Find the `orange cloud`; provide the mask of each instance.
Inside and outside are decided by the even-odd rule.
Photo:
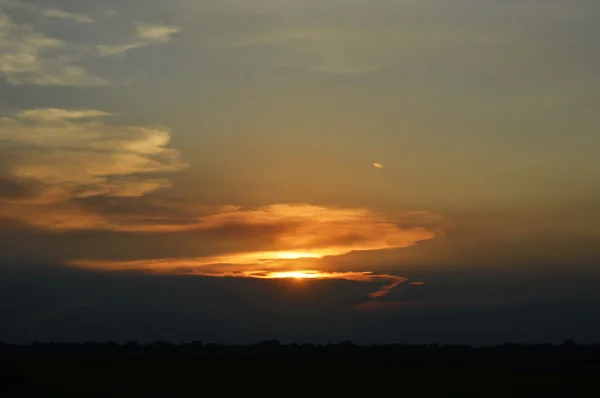
[[[372,272],[325,272],[317,270],[309,270],[297,269],[292,266],[287,269],[285,263],[276,263],[275,269],[255,269],[235,271],[218,271],[206,272],[202,266],[212,265],[216,261],[224,261],[240,265],[249,264],[251,260],[255,260],[267,256],[263,254],[257,254],[249,257],[231,255],[231,256],[208,257],[202,260],[187,259],[171,259],[149,260],[123,261],[93,260],[76,260],[69,262],[72,266],[86,269],[108,271],[139,271],[163,274],[171,274],[192,275],[208,277],[229,278],[274,279],[310,279],[333,280],[346,280],[367,283],[384,283],[383,287],[369,294],[371,298],[375,299],[387,296],[396,286],[407,281],[407,278],[386,274],[376,274]],[[291,253],[282,257],[287,261],[297,254]]]
[[[73,267],[105,271],[131,271],[216,277],[236,277],[266,279],[284,278],[307,279],[341,279],[362,282],[381,282],[385,285],[369,295],[373,300],[383,297],[400,284],[406,282],[407,278],[386,274],[377,274],[370,272],[324,272],[318,260],[328,256],[340,256],[355,251],[370,251],[410,247],[421,241],[435,238],[438,232],[431,223],[431,218],[427,212],[413,212],[392,217],[385,217],[365,209],[344,209],[323,207],[304,204],[280,204],[254,209],[228,206],[207,215],[200,216],[184,227],[214,234],[220,242],[229,236],[237,242],[244,238],[251,239],[261,234],[266,234],[269,250],[260,247],[253,251],[233,252],[210,256],[186,258],[168,258],[126,261],[109,261],[101,259],[77,259],[70,262]],[[418,226],[419,217],[423,217],[430,222],[427,228]]]
[[[338,279],[385,284],[370,295],[373,300],[384,296],[407,278],[369,272],[324,272],[317,261],[327,256],[340,256],[355,251],[373,251],[408,247],[441,235],[445,219],[426,211],[413,211],[396,214],[380,214],[364,208],[341,208],[300,203],[292,204],[276,204],[255,208],[235,206],[208,207],[196,204],[152,200],[144,198],[147,194],[170,185],[161,175],[182,170],[188,166],[180,160],[178,151],[169,147],[170,130],[159,127],[113,125],[105,121],[113,115],[99,110],[47,108],[26,110],[0,119],[0,216],[51,231],[71,231],[90,230],[145,234],[194,232],[206,245],[215,247],[221,254],[194,258],[172,258],[130,261],[108,261],[101,259],[76,259],[69,262],[74,267],[110,271],[134,271],[222,277],[320,279]]]
[[[167,146],[170,140],[170,132],[167,128],[147,126],[115,126],[104,121],[110,114],[99,110],[46,108],[25,110],[6,117],[0,117],[0,176],[23,187],[32,194],[27,198],[0,199],[0,217],[12,218],[39,228],[56,230],[97,229],[115,229],[113,223],[98,214],[83,208],[76,200],[99,196],[116,198],[131,197],[140,197],[156,190],[170,186],[169,181],[155,175],[180,171],[188,166],[179,159],[179,152]]]
[[[193,223],[180,226],[183,227],[203,231],[216,238],[220,242],[229,238],[235,241],[256,239],[261,234],[268,238],[261,245],[268,246],[268,250],[258,246],[254,251],[225,253],[207,257],[108,262],[101,260],[78,260],[73,264],[87,268],[110,270],[142,270],[159,271],[188,269],[193,270],[203,267],[219,265],[234,265],[239,267],[232,271],[246,271],[267,266],[279,269],[286,260],[294,260],[296,268],[299,260],[320,259],[327,256],[340,256],[355,251],[368,251],[403,248],[411,246],[421,241],[432,239],[438,235],[438,231],[430,226],[427,228],[409,224],[415,223],[414,214],[408,214],[413,218],[410,223],[402,215],[387,218],[364,209],[343,209],[314,206],[305,204],[293,205],[280,204],[256,209],[245,209],[230,206],[212,214],[197,217]],[[152,226],[145,225],[152,231]]]
[[[181,160],[177,150],[169,147],[171,132],[164,127],[112,125],[108,121],[114,115],[100,110],[44,108],[23,110],[0,119],[0,179],[28,192],[27,198],[0,194],[0,217],[10,218],[35,227],[53,231],[98,230],[139,233],[167,233],[197,231],[220,231],[246,236],[273,234],[273,251],[299,251],[317,256],[345,254],[353,250],[376,250],[405,247],[440,235],[439,222],[432,213],[424,212],[410,212],[393,216],[385,216],[360,208],[345,209],[305,204],[277,204],[253,209],[231,206],[212,208],[197,205],[160,202],[151,203],[142,197],[157,190],[170,187],[170,182],[161,176],[185,169],[188,165]],[[150,207],[144,214],[128,212],[110,212],[128,198],[136,198]],[[112,204],[94,207],[91,202],[109,197]]]
[[[244,209],[236,207],[225,208],[219,213],[199,218],[196,228],[201,229],[216,229],[228,226],[248,227],[267,226],[283,226],[274,238],[273,247],[280,251],[301,253],[300,257],[318,257],[346,254],[355,250],[377,250],[408,247],[420,241],[436,238],[436,232],[419,226],[401,228],[395,222],[401,222],[401,216],[396,220],[387,218],[364,209],[343,209],[300,204],[293,205],[279,204],[256,209]],[[265,253],[268,259],[280,259],[281,253]]]
[[[269,272],[261,271],[253,271],[237,273],[225,273],[221,274],[199,273],[199,275],[213,277],[239,277],[265,279],[317,279],[340,280],[346,280],[365,283],[382,282],[386,284],[382,287],[368,296],[375,298],[380,298],[388,295],[391,290],[400,284],[406,282],[407,278],[384,274],[375,274],[371,272],[321,272],[313,270],[301,270],[299,271]]]

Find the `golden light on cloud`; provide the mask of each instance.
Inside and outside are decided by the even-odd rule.
[[[383,283],[382,287],[369,294],[372,300],[387,296],[396,286],[408,281],[408,278],[387,274],[378,274],[371,272],[330,272],[314,270],[293,269],[293,264],[285,263],[275,263],[271,269],[254,269],[234,271],[214,271],[208,272],[203,269],[206,262],[194,262],[194,260],[178,259],[163,259],[159,260],[118,261],[100,260],[75,260],[70,263],[74,267],[93,270],[114,271],[140,271],[158,274],[179,275],[191,275],[208,277],[223,278],[274,279],[313,280],[343,280],[366,283]],[[286,270],[276,270],[283,268]]]
[[[81,206],[74,200],[95,197],[130,198],[143,196],[159,189],[171,187],[169,181],[156,175],[181,171],[188,166],[179,159],[178,151],[168,147],[171,132],[166,128],[151,126],[115,126],[104,121],[112,114],[92,109],[70,109],[44,108],[23,110],[6,117],[0,117],[0,157],[4,162],[4,177],[23,187],[28,193],[27,197],[11,198],[0,198],[0,217],[12,218],[39,228],[54,230],[114,230],[125,227],[99,214]]]
[[[370,294],[373,300],[389,295],[390,291],[408,279],[399,276],[369,272],[329,272],[323,269],[321,259],[328,256],[341,256],[356,251],[372,251],[405,248],[436,237],[439,232],[437,216],[426,212],[413,212],[387,217],[365,209],[353,208],[348,209],[317,206],[305,204],[278,204],[255,209],[228,206],[210,214],[197,217],[193,223],[193,230],[207,233],[209,238],[213,233],[221,241],[225,239],[222,231],[227,231],[236,241],[256,239],[262,235],[273,250],[266,250],[258,247],[254,251],[233,252],[201,257],[179,258],[166,258],[125,261],[111,261],[100,259],[80,259],[71,261],[71,266],[98,271],[125,271],[204,276],[209,277],[229,277],[263,279],[277,279],[346,280],[358,282],[380,283],[384,285]]]
[[[236,207],[227,207],[216,213],[196,218],[194,229],[210,234],[225,230],[232,234],[236,240],[243,239],[251,240],[261,234],[265,236],[273,250],[258,249],[253,251],[227,253],[204,257],[110,262],[90,260],[81,260],[76,263],[87,268],[122,270],[145,270],[155,272],[176,269],[193,269],[214,265],[228,265],[251,266],[271,264],[276,265],[284,261],[307,259],[319,259],[329,256],[340,256],[356,251],[369,251],[404,248],[412,246],[419,242],[435,238],[439,232],[437,228],[417,226],[431,222],[431,216],[427,213],[413,213],[387,218],[364,209],[345,209],[321,207],[303,204],[297,205],[285,205],[281,204],[255,209],[243,209]],[[152,225],[147,226],[152,231]]]
[[[287,271],[285,272],[274,272],[269,274],[269,277],[273,279],[317,279],[322,278],[322,274],[317,271]]]
[[[45,108],[25,110],[0,119],[0,142],[6,144],[0,158],[5,154],[6,171],[4,179],[22,188],[23,194],[0,197],[0,215],[37,228],[50,231],[104,231],[141,234],[194,234],[205,248],[216,249],[218,254],[187,258],[160,258],[148,260],[110,261],[103,259],[76,259],[70,261],[71,266],[100,271],[125,271],[264,279],[332,279],[379,283],[384,286],[370,294],[373,299],[385,296],[406,278],[369,272],[325,272],[320,260],[329,256],[342,256],[355,251],[373,251],[406,248],[441,235],[444,219],[428,211],[416,211],[393,214],[382,214],[363,208],[347,208],[299,203],[279,203],[256,208],[233,206],[211,207],[196,203],[183,203],[147,198],[148,194],[159,189],[171,187],[169,181],[161,176],[185,169],[188,165],[181,160],[177,150],[169,147],[170,131],[162,127],[113,125],[109,123],[112,114],[98,110]],[[145,33],[160,36],[169,32],[157,30]],[[375,162],[374,167],[383,169],[383,163]]]

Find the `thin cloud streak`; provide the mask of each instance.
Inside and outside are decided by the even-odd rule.
[[[57,9],[46,9],[41,11],[41,14],[46,17],[64,20],[70,20],[75,22],[86,23],[94,23],[95,21],[90,17],[86,15],[71,13],[67,12]]]
[[[64,20],[81,23],[93,23],[96,21],[89,16],[84,14],[74,13],[55,8],[40,8],[32,4],[28,4],[23,1],[0,0],[0,7],[4,6],[9,9],[18,9],[25,10],[32,13],[40,15],[47,18]]]
[[[285,264],[278,264],[271,269],[256,269],[243,271],[205,272],[202,266],[214,265],[219,268],[220,263],[211,263],[219,258],[208,258],[203,261],[172,259],[125,261],[91,260],[72,260],[69,265],[79,268],[108,272],[123,271],[133,271],[157,274],[180,275],[189,275],[220,278],[280,279],[287,279],[302,280],[306,279],[331,280],[345,280],[366,283],[385,283],[381,288],[369,294],[370,299],[376,300],[385,297],[397,286],[408,281],[408,278],[387,274],[378,274],[371,272],[328,272],[316,270],[306,270],[290,268],[285,269]],[[260,267],[260,263],[254,265]]]
[[[313,270],[305,271],[301,270],[297,271],[271,272],[257,270],[257,271],[218,273],[205,273],[199,272],[194,274],[209,277],[235,277],[265,279],[310,279],[333,280],[345,280],[366,283],[386,283],[383,287],[369,294],[372,299],[377,299],[387,296],[394,288],[408,280],[407,278],[386,274],[375,274],[371,272],[322,272]]]
[[[182,29],[180,27],[155,24],[139,23],[136,28],[136,40],[129,43],[114,45],[98,45],[97,48],[98,55],[102,57],[107,57],[122,54],[131,50],[142,48],[153,45],[168,43],[176,34],[180,33]]]

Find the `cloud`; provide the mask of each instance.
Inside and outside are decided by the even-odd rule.
[[[110,116],[111,114],[106,112],[86,109],[70,109],[48,108],[42,109],[31,109],[22,111],[17,114],[17,117],[23,119],[28,119],[46,121],[57,121],[74,119],[93,118],[97,117]]]
[[[310,279],[333,280],[345,280],[366,283],[385,283],[381,288],[369,294],[371,298],[375,299],[384,297],[388,295],[392,289],[408,280],[407,278],[386,274],[375,274],[371,272],[323,272],[312,270],[307,271],[303,270],[289,271],[271,271],[255,270],[255,271],[219,273],[197,273],[197,275],[212,277],[235,277],[265,279],[293,279],[297,280]]]
[[[30,191],[23,186],[17,182],[9,179],[4,178],[0,178],[0,200],[3,198],[14,198],[12,199],[20,198],[24,198],[29,197]]]
[[[2,10],[3,3],[0,3],[0,75],[4,76],[9,83],[14,85],[25,84],[32,84],[48,86],[59,85],[66,86],[85,87],[103,85],[107,84],[105,80],[90,73],[76,63],[79,59],[79,51],[64,41],[47,36],[28,25],[15,23],[7,13]]]
[[[167,42],[171,40],[172,36],[180,32],[181,28],[172,26],[152,24],[147,24],[143,23],[138,25],[136,29],[137,36],[141,39],[150,42]]]
[[[153,45],[162,44],[166,43],[172,40],[173,36],[177,34],[181,31],[181,27],[155,24],[139,23],[136,28],[136,40],[129,43],[114,45],[98,45],[97,48],[98,54],[102,57],[106,57],[121,54],[134,49],[141,48]]]
[[[247,209],[228,205],[213,213],[197,217],[194,223],[186,226],[207,234],[202,236],[204,243],[212,239],[221,243],[229,237],[236,242],[254,240],[262,235],[267,237],[251,251],[237,252],[225,252],[221,254],[186,258],[160,258],[135,260],[73,259],[68,263],[73,267],[106,272],[133,272],[192,275],[211,277],[220,277],[268,279],[340,279],[361,282],[384,283],[384,286],[369,295],[373,300],[387,296],[390,291],[408,279],[399,276],[366,272],[331,272],[323,270],[323,266],[318,260],[328,256],[340,256],[356,251],[370,251],[410,247],[421,241],[433,239],[439,235],[435,228],[412,225],[416,223],[415,212],[388,218],[365,209],[324,207],[305,204],[278,204],[255,209]],[[153,226],[145,226],[152,232]]]
[[[387,274],[378,274],[371,272],[330,272],[315,270],[308,270],[298,269],[295,262],[288,262],[284,259],[275,263],[270,263],[271,269],[265,269],[255,268],[266,265],[265,260],[257,260],[261,257],[259,253],[253,258],[247,258],[245,262],[234,262],[239,260],[234,255],[199,259],[169,259],[124,261],[94,260],[73,260],[68,263],[72,266],[78,268],[107,272],[122,271],[147,272],[156,274],[183,275],[224,278],[274,279],[311,280],[344,280],[365,283],[383,283],[382,287],[369,294],[372,299],[376,300],[385,297],[397,286],[408,281],[408,278]],[[221,267],[232,269],[226,265],[245,265],[255,265],[254,269],[247,270],[217,271]],[[232,264],[224,264],[220,261],[229,262],[233,260]],[[251,264],[255,260],[258,264]],[[215,271],[210,271],[211,267]]]
[[[0,216],[18,219],[38,227],[54,229],[109,228],[108,222],[100,215],[83,209],[75,200],[94,196],[115,197],[137,197],[171,185],[167,180],[156,175],[180,171],[188,166],[180,160],[178,151],[168,148],[171,132],[164,127],[142,126],[116,126],[102,121],[111,114],[102,111],[83,109],[62,109],[50,108],[25,110],[8,117],[0,118],[0,153],[3,160],[0,169],[3,179],[34,193],[31,197],[11,200],[5,198],[0,207]]]
[[[83,65],[94,58],[120,54],[135,48],[140,48],[169,42],[181,29],[177,27],[156,24],[138,23],[136,30],[136,39],[132,42],[118,45],[80,44],[48,36],[34,22],[26,23],[17,23],[7,12],[12,9],[22,9],[45,17],[90,24],[95,21],[86,15],[72,13],[57,9],[42,9],[14,2],[0,1],[0,73],[9,84],[16,85],[29,84],[47,86],[90,87],[111,85],[107,80],[91,73]]]
[[[180,225],[178,230],[176,224],[138,225],[136,231],[156,232],[161,231],[167,226],[174,232],[194,230],[202,234],[197,237],[205,244],[221,244],[233,241],[235,247],[244,244],[255,247],[249,251],[229,251],[221,248],[221,254],[184,258],[161,258],[130,260],[90,259],[80,258],[71,259],[68,263],[72,267],[105,272],[137,272],[159,274],[192,275],[210,277],[269,279],[332,279],[385,284],[369,295],[374,300],[387,296],[396,286],[407,281],[404,277],[387,274],[378,274],[366,271],[346,272],[327,271],[319,260],[329,256],[341,256],[356,251],[371,251],[411,247],[421,241],[433,239],[440,234],[431,224],[426,227],[419,226],[415,212],[385,217],[365,209],[353,208],[338,208],[301,204],[279,204],[252,209],[230,206],[214,209],[212,213],[196,217],[193,223]],[[128,230],[132,231],[133,225],[128,225]]]
[[[340,255],[356,250],[378,250],[411,246],[419,241],[431,239],[439,235],[440,217],[428,212],[408,212],[387,216],[359,208],[340,208],[302,204],[277,204],[254,208],[235,206],[208,207],[197,204],[162,201],[139,201],[134,204],[125,199],[140,197],[171,185],[164,175],[184,170],[187,166],[180,158],[178,151],[168,147],[172,133],[166,128],[158,126],[126,126],[111,124],[112,114],[100,110],[44,108],[24,110],[0,119],[0,174],[7,192],[28,192],[29,196],[3,200],[0,216],[15,219],[37,227],[52,230],[100,230],[135,233],[155,233],[196,232],[222,240],[242,239],[267,245],[270,252],[235,254],[237,260],[221,258],[220,262],[256,261],[255,255],[266,256],[257,260],[282,259],[285,253],[298,253],[305,258],[318,258],[328,255]],[[143,214],[133,211],[129,203],[136,208],[147,207]]]
[[[22,1],[0,0],[0,7],[4,6],[9,9],[19,9],[40,15],[47,18],[51,18],[65,20],[82,23],[95,23],[94,19],[87,15],[77,13],[73,13],[54,8],[40,8]]]
[[[133,49],[143,47],[147,44],[140,42],[133,43],[118,45],[97,45],[97,51],[99,56],[103,57],[107,57],[116,55],[121,54]]]
[[[163,222],[140,222],[122,217],[122,213],[117,212],[109,225],[105,224],[104,229],[123,232],[154,233],[197,232],[216,237],[221,240],[231,239],[253,241],[264,241],[272,250],[261,254],[263,260],[280,259],[283,251],[297,253],[306,258],[334,255],[354,250],[378,250],[411,246],[418,241],[431,239],[442,234],[439,225],[444,218],[435,219],[435,215],[425,215],[417,216],[410,212],[403,213],[387,218],[362,208],[340,208],[319,206],[307,204],[282,204],[270,205],[258,208],[244,208],[237,206],[205,206],[181,203],[154,202],[148,204],[150,213]],[[235,254],[243,262],[253,253]]]
[[[76,22],[87,23],[91,23],[96,22],[92,18],[86,15],[71,13],[57,9],[45,9],[39,12],[46,17],[66,20],[70,20]]]

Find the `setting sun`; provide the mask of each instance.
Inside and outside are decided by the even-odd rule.
[[[276,272],[269,274],[268,279],[283,279],[287,278],[294,279],[316,279],[324,277],[318,271],[314,271],[290,271],[286,272]]]

